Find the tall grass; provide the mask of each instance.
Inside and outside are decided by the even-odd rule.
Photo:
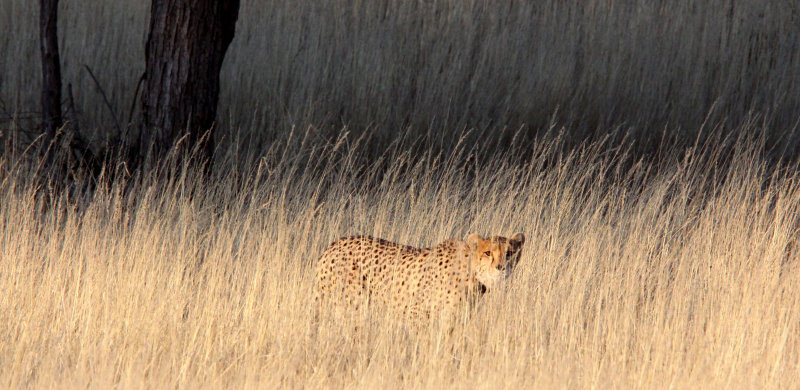
[[[513,156],[474,162],[469,145],[447,154],[412,159],[401,149],[386,156],[386,164],[365,167],[358,162],[367,145],[349,141],[302,148],[284,139],[253,165],[250,171],[217,172],[210,184],[191,173],[104,182],[93,195],[77,196],[37,187],[25,165],[0,159],[0,324],[0,387],[137,387],[220,388],[242,387],[495,388],[593,388],[797,388],[800,360],[800,269],[795,248],[800,191],[796,170],[767,171],[754,142],[734,143],[732,165],[721,164],[718,147],[698,145],[678,160],[658,165],[647,162],[619,172],[620,154],[607,153],[607,145],[593,144],[572,153],[559,153],[558,140],[534,144],[534,157],[522,161]],[[331,240],[343,235],[363,232],[422,247],[470,233],[507,234],[523,230],[528,238],[519,267],[506,288],[487,295],[448,332],[435,329],[414,332],[397,323],[367,317],[356,329],[334,321],[315,322],[311,302],[311,264]]]
[[[378,144],[390,142],[397,133],[410,130],[424,134],[430,129],[439,137],[433,140],[450,148],[462,128],[475,128],[497,134],[524,126],[533,135],[553,122],[566,125],[568,134],[575,142],[619,129],[646,148],[662,140],[664,127],[671,129],[666,138],[690,139],[705,120],[733,122],[732,129],[752,112],[764,116],[771,144],[778,140],[779,152],[795,153],[800,91],[800,11],[794,0],[712,0],[706,1],[604,0],[488,1],[476,0],[336,0],[314,1],[280,0],[243,0],[236,36],[223,66],[220,134],[240,131],[256,145],[268,143],[292,125],[313,126],[326,138],[334,138],[344,124],[354,131],[373,133]],[[65,83],[72,83],[79,121],[98,143],[116,135],[114,120],[83,65],[90,66],[110,99],[117,119],[125,124],[143,68],[143,48],[148,20],[148,1],[64,1],[61,9],[60,28]],[[0,8],[0,34],[11,38],[0,41],[0,96],[8,116],[38,110],[37,8],[27,0],[6,0]]]
[[[800,367],[800,272],[797,243],[800,190],[797,167],[773,157],[794,154],[800,93],[800,16],[795,2],[774,0],[644,1],[535,1],[244,0],[235,38],[223,69],[219,151],[210,177],[189,169],[132,173],[112,161],[99,177],[70,176],[66,182],[51,182],[33,153],[14,146],[34,140],[38,93],[36,7],[24,0],[6,0],[0,10],[0,60],[0,133],[12,136],[0,158],[0,387],[250,388],[490,388],[798,388]],[[346,321],[316,316],[310,301],[312,263],[332,240],[347,234],[369,234],[420,247],[472,233],[507,235],[518,230],[528,237],[520,265],[505,289],[493,292],[447,327],[412,329],[378,315]],[[125,124],[141,70],[148,8],[142,1],[62,1],[60,25],[65,83],[73,84],[75,110],[67,113],[98,147],[117,136],[114,122]],[[90,66],[111,103],[107,108],[83,65]],[[662,149],[642,159],[639,153],[657,142]]]

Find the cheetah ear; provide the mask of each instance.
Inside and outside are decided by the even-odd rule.
[[[513,235],[510,240],[513,247],[518,248],[520,248],[525,242],[525,237],[523,233],[518,232]]]
[[[471,233],[467,238],[467,243],[472,250],[476,250],[479,244],[480,243],[485,240],[480,235],[476,233]]]

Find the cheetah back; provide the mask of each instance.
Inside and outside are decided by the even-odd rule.
[[[394,310],[414,317],[427,315],[433,310],[451,308],[461,301],[468,282],[468,263],[464,254],[463,243],[457,240],[446,241],[433,248],[416,248],[369,236],[355,236],[340,239],[331,244],[318,261],[316,271],[316,300],[332,298],[335,302],[347,304],[352,309],[358,309],[360,303],[366,300],[384,305]]]

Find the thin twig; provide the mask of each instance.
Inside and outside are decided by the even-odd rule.
[[[0,109],[6,116],[10,117],[14,116],[6,109],[6,104],[4,100],[0,96]]]
[[[68,92],[68,111],[71,117],[71,121],[73,124],[74,133],[80,133],[80,128],[79,123],[77,117],[77,113],[75,109],[74,102],[74,98],[72,90],[72,86],[71,83],[68,83],[67,94]]]
[[[105,103],[111,114],[114,121],[119,134],[123,133],[118,119],[114,112],[114,111],[106,94],[91,70],[88,66],[84,64],[85,68],[93,80]]]
[[[135,90],[132,100],[129,112],[128,120],[127,124],[128,126],[132,123],[132,119],[133,113],[135,109],[138,95],[139,94],[139,90],[145,78],[145,73],[143,72],[138,81]]]

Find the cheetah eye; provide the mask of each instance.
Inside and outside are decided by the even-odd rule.
[[[491,251],[487,251],[483,253],[485,254],[484,255],[488,257],[491,257],[492,253]]]

